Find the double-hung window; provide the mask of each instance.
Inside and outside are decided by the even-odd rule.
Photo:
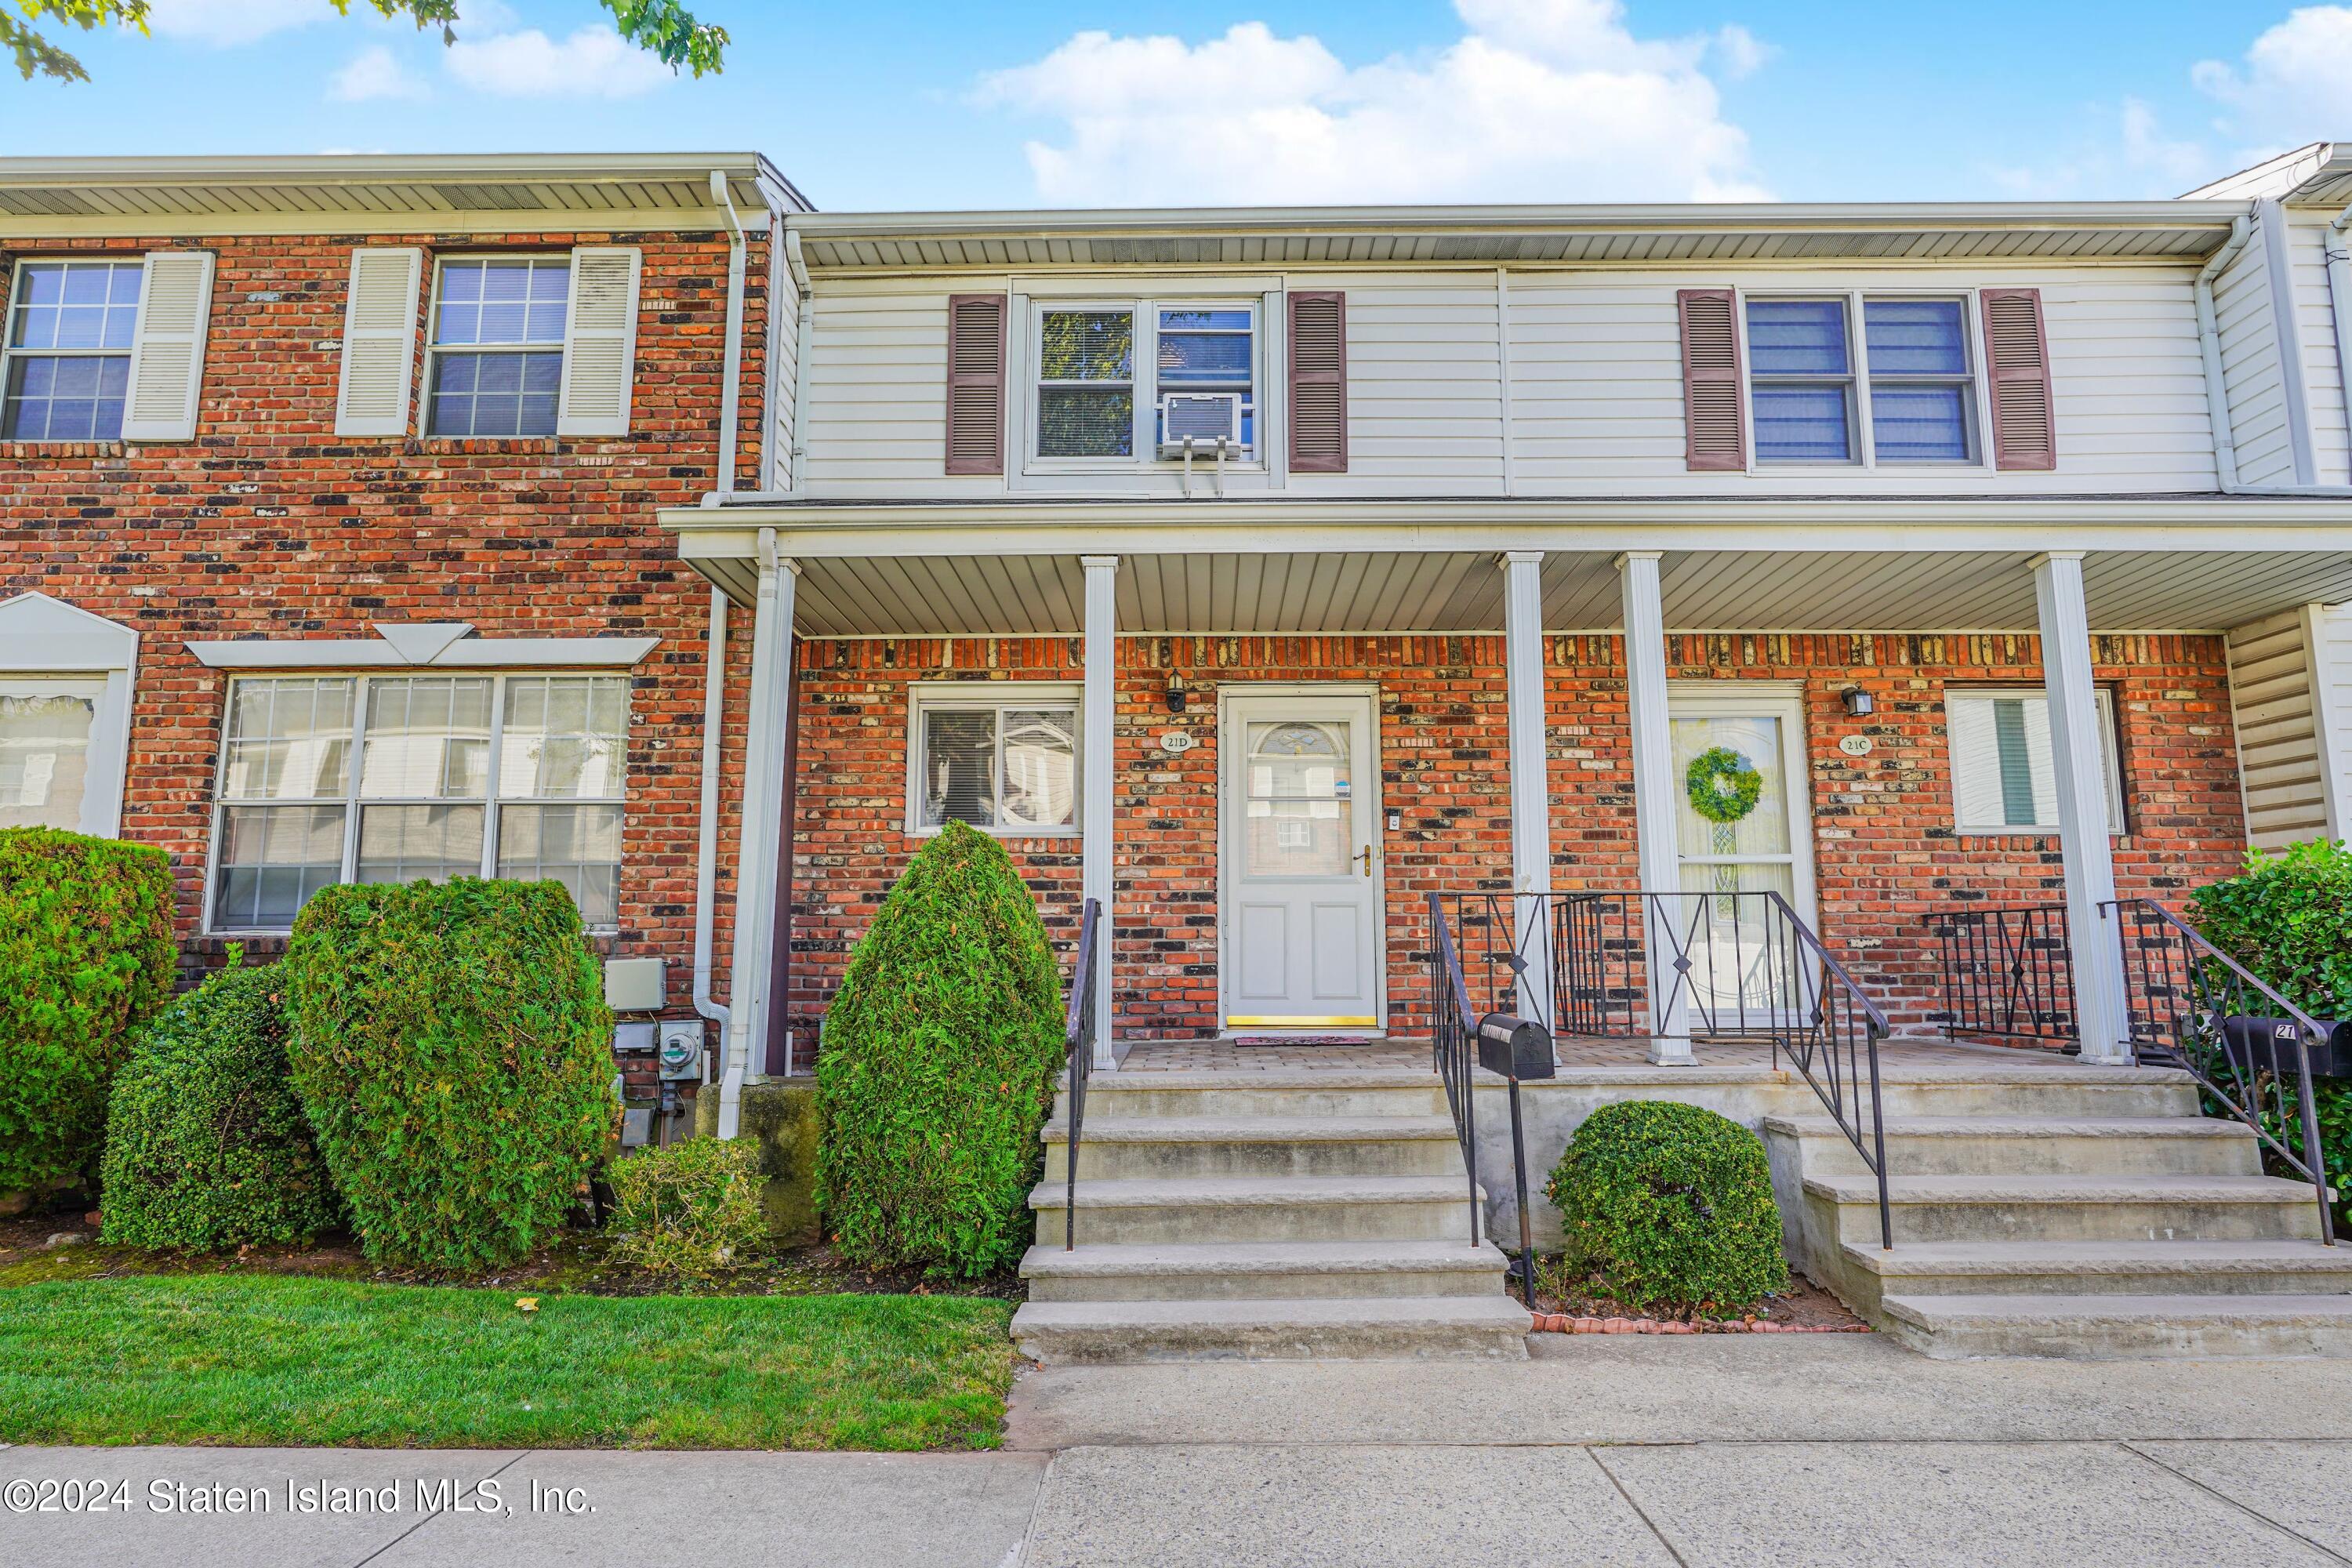
[[[93,745],[105,693],[104,679],[0,675],[0,828],[46,826],[77,830],[84,827],[85,802],[94,782],[90,776]]]
[[[26,260],[18,264],[14,280],[5,338],[5,401],[0,403],[0,439],[17,441],[111,441],[121,437],[145,264],[142,259],[123,260]]]
[[[617,675],[434,675],[241,678],[232,685],[222,767],[209,924],[215,931],[285,931],[310,895],[332,882],[403,882],[470,875],[557,880],[568,887],[590,928],[616,924],[625,762],[627,677]]]
[[[2029,689],[1947,690],[1946,704],[1958,832],[1964,834],[2030,834],[2051,837],[2059,831],[2052,733],[2047,695]],[[2120,832],[2125,822],[2112,696],[2102,687],[2095,693],[2108,831]]]
[[[1047,461],[1074,460],[1118,465],[1159,462],[1169,432],[1167,398],[1232,399],[1237,441],[1225,454],[1234,461],[1255,461],[1258,452],[1258,305],[1254,301],[1143,301],[1113,305],[1042,303],[1035,310],[1034,458]],[[1183,433],[1195,431],[1207,410],[1196,400]]]
[[[909,753],[908,831],[928,834],[956,819],[992,832],[1016,835],[1068,833],[1077,828],[1079,692],[1066,686],[1026,686],[1017,689],[917,688],[914,694]]]
[[[1813,297],[1750,297],[1745,303],[1755,456],[1759,464],[1966,464],[1979,461],[1976,389],[1967,303],[1962,298],[1840,294]]]
[[[568,256],[443,259],[438,266],[431,322],[431,371],[427,435],[460,437],[526,437],[555,435],[562,373],[571,259]]]

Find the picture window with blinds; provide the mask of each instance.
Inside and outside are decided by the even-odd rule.
[[[616,925],[625,773],[628,678],[604,674],[242,677],[230,689],[212,860],[209,929],[219,931],[286,931],[310,895],[328,884],[405,882],[465,875],[564,882],[592,930]]]
[[[1946,692],[1947,728],[1951,759],[1957,830],[1962,834],[2054,836],[2059,830],[2055,770],[2047,694],[2038,690],[2018,689]],[[2109,833],[2124,832],[2125,817],[2113,700],[2106,689],[2095,690],[2100,757]]]
[[[908,832],[928,835],[955,819],[992,833],[1020,836],[1068,834],[1076,831],[1079,778],[1078,691],[1064,685],[1017,690],[916,689],[913,697],[908,773]]]
[[[112,441],[121,437],[145,266],[143,259],[108,260],[26,260],[18,263],[13,281],[5,337],[5,403],[0,403],[0,439],[18,441]]]
[[[1800,298],[1749,298],[1745,302],[1750,402],[1756,458],[1759,464],[1973,464],[1982,461],[1969,303],[1961,298],[1839,294]]]
[[[1034,457],[1049,463],[1063,460],[1114,465],[1181,459],[1188,440],[1196,453],[1213,454],[1222,436],[1227,460],[1255,462],[1258,454],[1259,310],[1254,301],[1139,301],[1114,305],[1039,305],[1035,315]]]
[[[556,435],[562,379],[571,258],[561,256],[444,259],[437,267],[431,320],[431,358],[427,435],[455,437],[532,437]]]

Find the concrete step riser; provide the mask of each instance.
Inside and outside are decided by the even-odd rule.
[[[1222,1274],[1213,1273],[1114,1275],[1076,1278],[1036,1277],[1029,1281],[1029,1300],[1039,1301],[1091,1301],[1397,1299],[1493,1297],[1503,1292],[1503,1271],[1488,1264],[1451,1272],[1433,1272],[1425,1270]],[[1465,1244],[1465,1258],[1474,1256]]]
[[[1402,1084],[1395,1087],[1321,1089],[1229,1088],[1130,1087],[1132,1079],[1111,1089],[1098,1079],[1089,1088],[1086,1110],[1089,1124],[1104,1119],[1188,1117],[1279,1116],[1430,1116],[1448,1113],[1443,1089],[1433,1085]],[[1055,1118],[1067,1121],[1067,1094],[1056,1095]]]
[[[2185,1264],[2180,1269],[2154,1272],[2053,1271],[2024,1273],[1906,1274],[1889,1279],[1880,1292],[1918,1297],[1966,1294],[2060,1295],[2180,1295],[2240,1296],[2352,1293],[2352,1266],[2332,1273],[2272,1269],[2210,1270]]]
[[[1389,1203],[1140,1205],[1089,1206],[1081,1197],[1076,1215],[1077,1244],[1141,1245],[1255,1241],[1441,1240],[1470,1241],[1470,1218],[1466,1187],[1462,1200]],[[1040,1245],[1060,1246],[1064,1237],[1065,1211],[1059,1205],[1037,1209],[1035,1237]]]
[[[2091,1331],[2028,1324],[1953,1327],[1932,1331],[1886,1317],[1876,1325],[1932,1359],[2019,1356],[2095,1361],[2185,1358],[2300,1356],[2352,1359],[2352,1329],[2295,1324],[2208,1324],[2148,1321],[2100,1325]]]
[[[1115,1331],[1029,1328],[1016,1332],[1022,1353],[1048,1364],[1122,1364],[1244,1360],[1395,1359],[1470,1361],[1526,1359],[1526,1329],[1470,1329],[1455,1326],[1406,1331],[1390,1325],[1335,1323],[1221,1332],[1183,1324],[1161,1329],[1122,1327]]]
[[[2257,1175],[2263,1173],[2254,1138],[2142,1136],[1904,1136],[1890,1131],[1887,1140],[1888,1170],[1906,1175],[2113,1174],[2117,1175]],[[1802,1140],[1802,1170],[1809,1175],[1860,1175],[1868,1169],[1851,1142],[1841,1137],[1806,1135]]]
[[[1079,1151],[1078,1173],[1081,1179],[1139,1179],[1203,1177],[1255,1177],[1446,1176],[1461,1174],[1464,1169],[1458,1144],[1450,1139],[1308,1141],[1287,1142],[1176,1141],[1149,1143],[1084,1141]],[[1064,1180],[1068,1170],[1066,1143],[1053,1142],[1046,1145],[1045,1180]]]
[[[2116,1119],[2139,1117],[2192,1117],[2200,1114],[2196,1092],[2192,1085],[2068,1083],[2042,1085],[1916,1084],[1884,1083],[1882,1103],[1886,1116],[1956,1117],[1968,1116]],[[1867,1081],[1862,1087],[1862,1101],[1867,1106]]]
[[[2018,1204],[2011,1201],[1895,1203],[1891,1211],[1896,1247],[1906,1241],[2242,1240],[2317,1237],[2320,1225],[2314,1202],[2095,1201]],[[1830,1234],[1839,1242],[1876,1247],[1880,1235],[1876,1203],[1832,1204],[1809,1194],[1807,1203],[1834,1208]]]

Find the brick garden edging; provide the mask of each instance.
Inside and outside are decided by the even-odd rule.
[[[1678,1335],[1706,1333],[1866,1333],[1872,1331],[1866,1323],[1814,1325],[1785,1324],[1758,1320],[1737,1320],[1702,1323],[1640,1318],[1574,1316],[1561,1313],[1532,1312],[1532,1332]]]

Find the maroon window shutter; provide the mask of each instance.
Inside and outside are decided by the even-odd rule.
[[[1006,298],[999,295],[952,295],[949,300],[950,323],[946,468],[948,474],[1002,474],[1004,470]]]
[[[2050,470],[2055,468],[2054,414],[2047,342],[2038,289],[1987,289],[1980,295],[1992,409],[1993,444],[1997,468],[2003,470]]]
[[[1679,289],[1676,296],[1681,337],[1686,442],[1686,468],[1691,471],[1742,471],[1746,467],[1742,374],[1737,329],[1735,291],[1729,289]]]
[[[1348,470],[1346,301],[1339,291],[1300,291],[1287,294],[1287,351],[1289,408],[1288,466],[1293,473],[1344,473]]]

